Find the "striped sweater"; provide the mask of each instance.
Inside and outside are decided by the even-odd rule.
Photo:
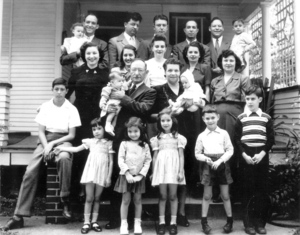
[[[245,112],[238,116],[235,128],[235,141],[240,151],[244,152],[243,144],[251,147],[260,147],[265,146],[265,151],[268,152],[271,148],[274,143],[274,135],[272,119],[268,114],[264,113],[260,109],[256,112]]]

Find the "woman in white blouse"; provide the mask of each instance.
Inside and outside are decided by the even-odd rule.
[[[147,66],[148,74],[144,82],[149,87],[151,87],[164,84],[166,83],[165,72],[163,66],[166,60],[164,57],[164,55],[166,51],[167,45],[167,41],[166,37],[162,34],[156,34],[153,38],[151,44],[151,46],[154,56],[155,57],[146,61]]]

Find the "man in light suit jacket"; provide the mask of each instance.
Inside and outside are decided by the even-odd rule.
[[[127,14],[126,20],[124,23],[125,30],[123,33],[116,37],[114,37],[109,40],[108,47],[109,56],[110,68],[113,68],[116,62],[120,60],[120,55],[124,47],[124,46],[129,44],[133,46],[137,49],[139,48],[140,43],[142,39],[136,37],[136,35],[139,29],[139,25],[142,21],[142,17],[139,13],[135,12],[131,12]]]
[[[95,14],[90,14],[86,16],[83,24],[86,32],[85,33],[85,37],[89,43],[90,42],[100,47],[100,55],[99,68],[102,69],[108,68],[109,63],[108,52],[107,43],[102,40],[95,37],[95,31],[99,28],[98,19]],[[80,57],[80,51],[75,52],[68,54],[66,50],[61,54],[60,61],[61,65],[67,65],[75,63]]]
[[[111,98],[121,100],[120,104],[122,108],[118,116],[117,122],[115,128],[115,136],[113,144],[113,147],[116,153],[118,153],[118,149],[120,144],[124,137],[124,130],[125,124],[129,118],[133,116],[141,118],[146,125],[146,118],[150,115],[150,111],[153,106],[155,102],[156,96],[156,91],[153,89],[146,86],[144,82],[148,72],[145,62],[140,59],[136,59],[132,62],[130,70],[131,72],[132,87],[125,93],[117,91],[113,94]],[[113,191],[113,187],[111,187],[110,201],[111,209],[111,217],[109,223],[104,227],[107,229],[112,229],[120,226],[120,212],[121,197],[119,193]],[[118,164],[118,154],[115,154],[114,159],[113,166],[112,185],[114,185],[119,175],[120,170]],[[108,108],[108,112],[116,111],[115,107],[111,104]]]
[[[175,45],[174,45],[172,53],[173,55],[173,57],[177,58],[182,64],[186,64],[186,63],[183,56],[183,52],[184,48],[192,42],[195,41],[197,41],[197,35],[199,30],[197,24],[197,22],[193,20],[186,22],[186,27],[184,28],[184,32],[186,35],[186,40]],[[207,65],[210,66],[210,51],[209,47],[199,42],[203,47],[205,52],[205,53],[202,63]]]
[[[137,57],[140,58],[145,61],[150,59],[154,57],[151,46],[152,38],[154,37],[147,39],[142,41],[138,49],[137,53]],[[167,16],[163,15],[156,15],[153,20],[153,24],[154,34],[160,33],[166,35],[168,31],[168,23],[169,21]],[[168,44],[167,47],[167,49],[164,55],[164,58],[167,59],[171,56],[172,50],[172,45]]]
[[[215,17],[211,20],[209,30],[211,33],[211,41],[207,45],[210,49],[211,57],[211,61],[212,79],[216,77],[221,75],[222,71],[218,66],[217,63],[218,58],[222,51],[230,48],[230,41],[227,41],[223,36],[224,29],[223,25],[223,21],[219,18]]]

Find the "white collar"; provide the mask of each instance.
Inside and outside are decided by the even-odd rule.
[[[220,133],[221,133],[221,129],[217,126],[217,128],[216,129],[212,131],[207,128],[205,129],[204,134],[207,135],[213,132]]]
[[[92,41],[95,35],[89,36],[85,35],[85,37],[90,43]]]
[[[134,83],[133,82],[131,87],[133,87],[135,84],[136,88],[136,89],[144,83],[145,82],[141,82],[137,84]]]
[[[220,48],[222,44],[222,42],[223,36],[221,36],[218,38],[219,46]],[[212,37],[213,43],[215,47],[216,39],[217,38]]]
[[[99,142],[105,143],[109,140],[103,138],[101,139],[94,138],[96,142],[101,141]]]
[[[50,101],[51,105],[57,108],[67,108],[69,106],[70,102],[65,98],[65,101],[64,102],[60,107],[55,105],[54,103],[54,99],[53,97]]]
[[[186,40],[188,44],[188,45],[192,42],[198,41],[196,40],[198,39],[194,39],[193,41],[190,42],[187,38]]]
[[[174,138],[173,134],[171,133],[161,133],[160,136],[161,138],[165,138],[170,137]],[[177,137],[177,134],[174,136]]]
[[[124,36],[129,43],[131,37],[135,42],[135,36],[130,36],[129,33],[128,35],[126,31],[124,31]]]
[[[262,115],[262,111],[260,108],[255,112],[253,112],[248,109],[245,110],[245,112],[248,118],[252,113],[256,113],[260,118]]]

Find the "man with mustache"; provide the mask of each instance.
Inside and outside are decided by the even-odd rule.
[[[116,62],[120,60],[120,55],[125,45],[131,45],[138,49],[142,40],[142,39],[136,37],[136,35],[139,29],[139,25],[142,21],[142,17],[139,13],[135,12],[131,12],[127,14],[126,20],[124,23],[125,31],[121,34],[118,36],[114,37],[109,40],[108,47],[110,66],[110,68],[113,68]]]
[[[99,68],[102,69],[108,68],[109,64],[108,52],[107,43],[102,40],[95,37],[95,31],[99,28],[98,19],[95,15],[90,13],[86,16],[84,21],[83,23],[85,30],[85,37],[89,43],[90,42],[91,42],[99,47],[100,47],[100,57]],[[81,56],[80,53],[80,49],[79,51],[68,54],[66,50],[64,50],[60,58],[60,61],[61,65],[67,65],[75,63]]]
[[[186,64],[186,63],[183,56],[183,52],[184,48],[192,42],[197,41],[197,35],[199,31],[198,26],[196,21],[192,20],[188,21],[187,21],[185,28],[183,30],[186,35],[186,40],[175,45],[174,45],[172,53],[175,58],[179,60],[183,65]],[[205,57],[204,55],[203,61],[200,62],[204,64],[210,66],[210,51],[209,47],[199,42],[203,47],[205,52]]]

